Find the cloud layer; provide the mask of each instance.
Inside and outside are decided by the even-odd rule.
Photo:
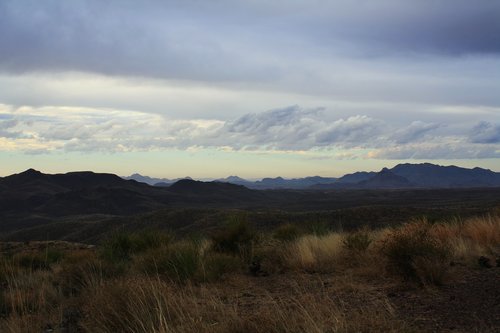
[[[211,120],[170,120],[160,116],[137,112],[70,108],[17,108],[2,106],[0,113],[0,147],[4,150],[18,150],[30,153],[48,153],[56,151],[101,152],[120,152],[204,148],[209,148],[250,151],[286,152],[316,151],[329,155],[332,151],[359,152],[349,157],[395,159],[441,159],[496,158],[500,157],[499,131],[500,125],[482,122],[464,132],[461,126],[444,125],[416,121],[402,127],[363,115],[359,115],[333,120],[326,120],[322,109],[305,109],[295,106],[259,113],[247,114],[231,121]]]
[[[334,1],[237,1],[217,0],[206,3],[198,1],[117,1],[80,0],[70,1],[5,0],[0,3],[0,39],[2,43],[1,70],[13,72],[78,70],[113,75],[210,80],[259,80],[278,77],[287,72],[289,64],[296,64],[298,59],[310,58],[315,54],[368,58],[383,55],[398,55],[433,54],[454,56],[500,54],[500,41],[497,36],[500,29],[500,2],[485,0],[451,0],[402,2],[397,0],[361,1],[340,0]]]
[[[5,0],[0,2],[0,151],[44,154],[71,152],[138,152],[207,149],[241,152],[289,153],[315,152],[315,158],[354,159],[479,159],[500,157],[500,40],[500,2],[488,0],[429,0],[411,1],[389,0],[277,0],[273,1],[255,0],[170,0],[166,1],[98,0]]]

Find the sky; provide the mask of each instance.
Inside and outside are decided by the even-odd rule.
[[[390,0],[210,0],[150,0],[140,1],[118,0],[1,0],[0,5],[0,177],[32,168],[51,173],[85,170],[114,173],[125,176],[135,172],[156,177],[218,178],[233,175],[249,178],[275,177],[338,176],[355,171],[380,169],[402,163],[431,163],[469,167],[477,166],[500,171],[500,0],[428,0],[412,1]]]

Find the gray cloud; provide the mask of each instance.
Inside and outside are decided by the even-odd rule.
[[[0,137],[11,138],[16,138],[20,136],[22,134],[18,131],[13,131],[12,129],[18,125],[18,120],[10,118],[11,119],[4,120],[0,120]]]
[[[403,53],[432,53],[453,55],[476,54],[500,54],[500,39],[497,32],[500,31],[500,3],[495,1],[481,0],[472,2],[467,0],[441,0],[437,1],[427,0],[410,2],[394,0],[364,2],[362,6],[351,1],[351,15],[340,21],[338,29],[342,31],[346,38],[365,41],[372,49],[367,50],[371,54]]]
[[[315,54],[371,57],[375,55],[388,55],[430,53],[446,55],[481,54],[499,54],[500,3],[496,1],[480,0],[472,2],[467,0],[428,0],[409,2],[382,0],[377,2],[340,0],[331,2],[317,1],[278,1],[271,3],[260,1],[211,1],[207,3],[196,1],[107,1],[87,0],[63,1],[8,0],[0,2],[0,40],[1,44],[0,69],[9,72],[44,71],[84,71],[115,75],[201,80],[266,81],[282,77],[304,59],[316,59]]]
[[[431,123],[427,123],[420,121],[414,121],[409,125],[396,131],[391,137],[397,144],[404,144],[417,141],[425,137],[429,133],[440,127],[440,124]]]
[[[500,124],[493,124],[489,122],[483,121],[474,127],[470,134],[469,138],[470,142],[475,143],[483,143],[487,144],[500,143]]]

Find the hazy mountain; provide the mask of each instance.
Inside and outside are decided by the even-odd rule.
[[[129,180],[134,180],[138,182],[145,183],[150,185],[163,186],[167,186],[172,184],[179,180],[184,179],[192,179],[189,177],[179,178],[175,179],[159,178],[155,178],[147,176],[144,176],[140,174],[136,173],[133,174],[127,177],[123,177],[124,179]]]
[[[441,187],[481,187],[500,186],[500,173],[496,173],[490,170],[479,168],[470,169],[453,166],[441,166],[427,163],[421,164],[399,164],[390,170],[395,174],[404,177],[414,184],[420,187],[430,187],[434,188]]]
[[[315,185],[310,188],[315,189],[363,188],[375,189],[404,188],[448,188],[471,187],[496,187],[500,186],[500,173],[496,173],[490,170],[478,168],[470,169],[453,166],[441,166],[428,163],[421,164],[400,164],[391,169],[384,168],[381,172],[358,172],[346,175],[338,179],[336,183],[325,185]]]
[[[271,178],[265,178],[259,181],[249,181],[236,176],[231,176],[226,178],[217,180],[218,181],[241,185],[245,186],[252,189],[304,189],[317,184],[331,184],[336,182],[337,178],[315,176],[302,178],[286,179],[281,177]]]
[[[242,185],[251,189],[325,189],[358,188],[391,188],[414,187],[426,188],[485,187],[500,186],[500,174],[489,170],[478,168],[470,169],[453,166],[441,166],[428,163],[421,164],[400,164],[389,170],[393,174],[389,174],[385,171],[382,175],[378,172],[357,172],[345,175],[339,178],[315,176],[311,177],[288,179],[282,177],[266,178],[256,181],[247,180],[237,176],[231,176],[215,180],[221,182]],[[167,187],[181,179],[164,179],[152,178],[138,174],[134,174],[127,178],[153,185]],[[191,179],[187,177],[182,179]],[[403,177],[398,178],[393,176]]]
[[[365,181],[369,179],[377,174],[377,172],[366,172],[362,171],[364,172],[356,172],[351,174],[347,174],[339,178],[338,179],[337,183],[357,183],[363,181]]]
[[[254,184],[256,184],[254,182],[247,180],[237,176],[230,176],[228,177],[215,180],[218,182],[224,183],[228,183],[245,186],[249,188],[255,188]]]
[[[153,178],[148,176],[144,176],[140,174],[136,173],[133,174],[127,177],[123,177],[124,179],[129,180],[133,180],[151,185],[155,185],[157,183],[162,183],[160,182],[167,183],[173,183],[174,181],[169,179],[163,178]]]
[[[409,180],[404,177],[397,175],[388,169],[384,168],[373,176],[365,180],[361,181],[357,183],[357,187],[362,188],[380,189],[395,188],[410,188],[415,186]]]

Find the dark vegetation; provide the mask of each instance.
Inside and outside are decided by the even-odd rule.
[[[132,231],[150,227],[186,234],[201,230],[213,230],[235,212],[246,214],[249,222],[258,230],[272,229],[276,226],[287,223],[300,228],[307,227],[326,230],[353,230],[366,223],[371,227],[381,227],[393,225],[409,219],[425,216],[431,221],[459,216],[465,217],[488,213],[500,203],[500,187],[439,189],[347,189],[325,190],[251,190],[242,186],[224,183],[206,183],[184,179],[169,187],[155,187],[133,181],[126,181],[114,175],[80,172],[57,175],[46,175],[31,169],[23,173],[0,179],[0,239],[20,241],[56,239],[92,243],[96,243],[118,229]]]
[[[491,215],[479,218],[430,222],[424,219],[414,220],[397,227],[373,230],[365,227],[349,232],[336,232],[318,227],[307,229],[289,223],[280,225],[268,232],[258,231],[249,223],[246,213],[236,212],[221,223],[217,229],[205,234],[175,235],[169,232],[154,229],[112,233],[96,247],[75,243],[53,242],[0,243],[0,331],[5,332],[231,332],[330,332],[424,332],[450,330],[450,315],[460,321],[459,331],[494,332],[500,328],[499,306],[493,302],[499,295],[497,289],[489,289],[487,293],[480,293],[481,301],[488,306],[467,307],[468,302],[475,304],[475,295],[482,287],[475,285],[477,279],[488,286],[493,286],[500,276],[500,268],[480,264],[486,259],[492,263],[500,254],[500,217]],[[454,297],[460,294],[460,303],[449,302],[431,313],[405,308],[404,304],[417,300],[432,307],[434,298]],[[454,304],[464,304],[469,316],[463,316],[462,308]],[[429,290],[433,298],[425,298]],[[452,289],[460,284],[461,290]]]

